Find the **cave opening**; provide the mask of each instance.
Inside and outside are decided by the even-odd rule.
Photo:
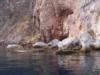
[[[61,36],[60,37],[59,40],[62,40],[66,38],[69,36],[69,28],[68,28],[67,32],[68,31],[67,34],[63,34],[66,33],[64,32],[64,25],[63,23],[65,18],[68,18],[69,15],[72,15],[74,13],[72,9],[68,8],[66,9],[66,8],[60,9],[59,17],[60,17],[60,21],[59,21],[59,24],[62,24],[60,25],[61,27],[60,27],[60,30],[61,30]],[[69,26],[68,27],[69,27]]]

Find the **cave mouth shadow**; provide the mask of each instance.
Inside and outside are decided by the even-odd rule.
[[[40,29],[41,33],[40,31],[42,38],[41,36],[41,40],[47,43],[48,42],[49,42],[54,39],[59,39],[61,41],[64,39],[69,37],[69,28],[68,31],[65,35],[64,28],[64,23],[63,23],[66,17],[67,19],[68,17],[68,16],[73,14],[75,12],[70,8],[60,7],[58,8],[56,14],[54,11],[55,15],[55,16],[54,20],[55,19],[54,24],[51,24],[49,28],[45,29]],[[51,20],[53,18],[52,16]],[[56,17],[56,15],[57,15],[57,16]]]
[[[74,12],[72,9],[68,8],[61,8],[60,10],[59,8],[59,13],[58,13],[60,20],[59,24],[61,24],[61,29],[62,33],[59,39],[61,41],[64,39],[69,37],[69,30],[68,28],[68,33],[66,34],[64,34],[64,27],[63,23],[65,18],[68,18],[68,16],[73,14]]]

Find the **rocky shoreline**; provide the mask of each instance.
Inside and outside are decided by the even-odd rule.
[[[100,40],[96,39],[92,34],[92,30],[91,30],[84,32],[80,33],[80,35],[78,35],[78,37],[73,36],[75,37],[69,37],[62,40],[56,39],[51,40],[50,42],[46,43],[42,41],[38,41],[34,43],[30,42],[26,42],[14,43],[6,43],[5,41],[1,41],[0,44],[1,47],[4,47],[8,49],[15,49],[13,48],[22,49],[32,49],[33,48],[38,50],[39,49],[46,49],[44,50],[51,49],[55,49],[56,53],[59,54],[68,54],[76,52],[76,51],[81,52],[90,52],[91,50],[95,50],[100,49]]]
[[[100,40],[94,39],[94,36],[93,38],[89,32],[83,32],[85,33],[81,33],[79,37],[70,37],[66,38],[61,41],[57,39],[54,39],[47,43],[43,42],[44,41],[39,41],[35,43],[29,43],[31,42],[27,43],[9,43],[3,42],[5,41],[0,42],[0,46],[2,46],[9,49],[14,48],[19,48],[17,49],[23,48],[27,48],[32,49],[30,48],[40,49],[38,48],[45,49],[51,49],[55,48],[58,50],[56,50],[59,55],[61,53],[62,54],[66,53],[64,54],[73,53],[77,51],[81,52],[79,51],[84,52],[88,52],[92,50],[95,50],[100,49]]]

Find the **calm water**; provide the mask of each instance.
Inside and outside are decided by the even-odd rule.
[[[6,50],[7,49],[1,49],[0,47],[0,75],[100,75],[100,52],[98,51],[92,52],[86,55],[87,54],[81,54],[65,55],[61,56],[53,54],[52,51],[46,52],[40,52],[42,53],[35,52],[37,53],[32,52],[28,51],[30,52],[17,52],[17,49],[15,52]]]

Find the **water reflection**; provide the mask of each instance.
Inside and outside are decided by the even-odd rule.
[[[92,53],[81,55],[83,54],[79,55],[81,54],[69,55],[63,56],[59,56],[58,59],[59,62],[58,62],[60,66],[62,66],[68,71],[69,70],[73,71],[73,74],[76,75],[100,75],[100,56],[97,55],[100,55],[100,52],[96,53],[98,52],[90,52]]]
[[[52,55],[50,52],[49,54],[45,52],[39,53],[34,53],[30,52],[26,53],[25,51],[25,53],[13,52],[1,49],[0,52],[0,75],[58,75],[58,66],[57,61],[56,57],[57,59],[56,55]]]
[[[0,47],[0,75],[100,75],[100,52],[92,52],[88,54],[80,54],[64,55],[60,56],[60,55],[58,56],[52,53],[52,51],[42,52],[41,53],[35,52],[37,53],[31,52],[15,52],[9,51],[5,49],[1,49]]]

